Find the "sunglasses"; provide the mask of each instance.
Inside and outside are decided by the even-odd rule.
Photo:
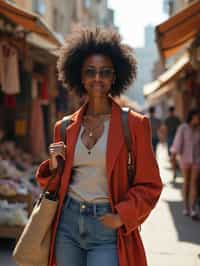
[[[110,79],[112,78],[114,73],[115,73],[113,69],[111,68],[103,68],[99,70],[98,70],[94,68],[88,68],[83,71],[83,72],[86,78],[95,78],[97,74],[98,74],[101,79]]]

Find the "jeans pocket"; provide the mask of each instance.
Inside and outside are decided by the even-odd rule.
[[[100,240],[107,241],[105,240],[111,241],[115,241],[117,237],[117,230],[115,229],[109,228],[111,227],[105,226],[97,217],[95,229],[96,237]]]

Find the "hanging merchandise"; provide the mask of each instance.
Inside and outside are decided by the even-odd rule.
[[[19,105],[21,104],[26,105],[30,105],[31,103],[31,94],[32,80],[32,76],[31,72],[28,72],[24,67],[23,63],[21,61],[19,65],[20,81],[20,92],[17,96],[17,104]]]
[[[42,110],[41,105],[41,101],[38,99],[32,101],[31,110],[30,129],[30,146],[31,152],[35,158],[40,158],[46,154],[45,143],[45,138],[44,123]]]
[[[41,84],[40,89],[40,94],[41,104],[46,105],[49,103],[49,99],[48,88],[48,82],[47,78],[44,78],[44,79]]]
[[[33,100],[37,99],[38,97],[38,83],[37,79],[33,77],[32,81],[31,96]]]
[[[19,77],[18,58],[18,54],[16,49],[5,42],[1,42],[3,43],[0,43],[0,55],[1,65],[0,69],[1,73],[0,72],[1,82],[1,88],[4,93],[10,95],[14,95],[19,93],[20,91]]]
[[[15,109],[16,107],[16,96],[14,95],[9,95],[5,94],[4,97],[4,106],[7,108],[11,109]]]
[[[22,118],[21,119],[19,118],[15,120],[15,135],[18,136],[23,137],[27,135],[27,120]]]

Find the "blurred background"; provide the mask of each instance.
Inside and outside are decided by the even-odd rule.
[[[190,109],[200,107],[200,1],[174,0],[135,1],[131,0],[26,0],[6,1],[0,0],[0,266],[7,266],[14,265],[11,259],[11,249],[26,223],[32,207],[32,201],[41,192],[34,180],[34,173],[39,163],[47,157],[48,147],[52,140],[52,131],[55,121],[77,110],[84,100],[76,95],[65,86],[58,82],[56,69],[57,51],[69,33],[80,26],[100,26],[113,29],[121,33],[123,41],[132,46],[138,63],[138,73],[136,82],[129,87],[126,93],[116,100],[123,106],[130,106],[133,110],[146,114],[150,117],[152,125],[153,135],[156,139],[154,150],[158,160],[162,178],[165,186],[159,205],[152,217],[145,223],[142,233],[147,251],[150,266],[164,265],[177,266],[200,266],[200,223],[192,221],[181,214],[182,204],[182,187],[183,179],[179,166],[175,170],[170,161],[168,139],[169,131],[173,128],[174,135],[177,128],[185,119]],[[168,125],[166,121],[169,116],[169,107],[172,107],[179,122]],[[156,123],[151,118],[152,108]]]

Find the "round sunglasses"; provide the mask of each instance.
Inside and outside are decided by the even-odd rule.
[[[85,69],[84,68],[83,72],[86,78],[95,78],[97,74],[98,74],[101,79],[110,79],[114,76],[112,75],[116,72],[111,68],[104,68],[97,70],[96,68],[92,68],[90,67]]]

